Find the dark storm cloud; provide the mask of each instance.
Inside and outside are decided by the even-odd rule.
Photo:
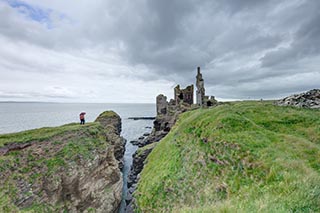
[[[306,12],[302,14],[300,22],[296,23],[296,27],[298,27],[298,31],[294,32],[293,40],[289,47],[279,49],[271,52],[267,54],[261,59],[263,67],[272,67],[280,64],[287,63],[291,63],[294,67],[295,65],[294,61],[298,60],[315,55],[319,55],[320,51],[319,47],[320,45],[320,12],[319,14],[320,2],[318,1],[309,1],[309,4],[300,6],[302,7],[297,8]]]
[[[48,79],[43,84],[48,86],[48,93],[58,96],[67,91],[76,97],[78,93],[78,85],[84,85],[82,96],[87,95],[86,91],[91,91],[91,87],[96,87],[95,97],[98,101],[108,88],[117,88],[117,93],[126,94],[128,99],[134,97],[130,94],[134,87],[135,97],[151,97],[146,99],[153,101],[155,95],[171,89],[163,86],[179,84],[185,85],[194,83],[196,67],[201,65],[208,93],[214,94],[219,98],[253,98],[276,97],[317,87],[320,81],[320,49],[320,0],[285,0],[281,1],[271,0],[266,1],[250,0],[183,0],[138,0],[134,1],[98,0],[89,3],[84,0],[56,1],[44,0],[14,1],[19,5],[13,5],[0,0],[0,66],[1,76],[0,89],[11,94],[20,94],[23,89],[8,89],[6,79],[16,78],[9,71],[19,72],[19,80],[35,78],[35,82],[39,81],[35,73],[41,74]],[[65,90],[50,89],[58,85]],[[110,93],[113,101],[119,96]],[[36,88],[36,83],[32,83],[32,88]],[[35,94],[30,87],[30,94]],[[3,93],[0,98],[7,95]]]
[[[300,83],[295,85],[286,85],[284,81],[293,81],[290,76],[298,74],[304,74],[315,73],[315,78],[319,79],[319,71],[313,68],[318,65],[320,38],[319,1],[257,1],[218,1],[214,2],[204,1],[200,2],[192,1],[175,1],[172,5],[165,1],[160,3],[151,1],[148,11],[149,16],[146,21],[142,22],[135,35],[128,40],[123,36],[127,48],[123,56],[129,58],[130,63],[135,64],[143,63],[163,78],[172,79],[178,83],[193,83],[195,68],[199,66],[203,66],[208,86],[212,84],[223,86],[232,85],[236,88],[229,97],[236,98],[244,98],[248,95],[255,97],[274,96],[278,94],[284,94],[288,91],[300,91],[316,87],[318,83],[308,84],[303,75],[300,76]],[[306,64],[301,60],[305,58],[311,58],[311,64]],[[223,97],[228,97],[226,92]]]
[[[187,46],[184,41],[185,31],[184,20],[192,14],[194,13],[197,7],[191,0],[182,1],[176,0],[173,1],[169,0],[162,1],[152,0],[151,1],[147,1],[142,5],[135,2],[131,5],[130,10],[125,18],[121,17],[115,25],[122,26],[122,28],[117,36],[121,38],[124,43],[126,48],[123,53],[123,57],[128,60],[132,64],[145,64],[158,71],[168,73],[174,70],[178,71],[182,70],[186,71],[186,68],[191,68],[190,64],[200,63],[206,56],[197,50]],[[135,20],[139,16],[138,20],[134,23],[131,22],[133,15]],[[134,28],[131,27],[132,24]]]
[[[160,75],[188,74],[189,79],[197,66],[205,66],[210,62],[224,55],[237,53],[246,54],[249,52],[251,54],[264,49],[275,47],[282,39],[281,35],[263,31],[263,27],[259,26],[259,23],[249,20],[241,20],[246,18],[241,16],[241,11],[251,8],[259,9],[262,13],[267,3],[253,3],[257,1],[230,1],[226,2],[222,1],[213,2],[209,1],[203,1],[200,3],[197,1],[147,1],[147,6],[143,7],[143,12],[137,14],[143,14],[143,21],[137,23],[134,31],[128,26],[129,32],[126,31],[127,20],[119,19],[123,21],[116,24],[124,27],[120,35],[126,47],[123,53],[123,58],[128,59],[131,64],[144,64]],[[230,9],[233,13],[237,12],[239,14],[230,19]],[[132,11],[129,11],[129,18]]]

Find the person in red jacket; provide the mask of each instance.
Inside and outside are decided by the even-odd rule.
[[[83,112],[82,113],[81,112],[79,116],[80,118],[80,125],[83,124],[85,124],[85,114],[87,113]]]

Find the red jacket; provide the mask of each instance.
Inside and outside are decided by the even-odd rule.
[[[84,114],[80,114],[80,118],[81,120],[85,118]]]

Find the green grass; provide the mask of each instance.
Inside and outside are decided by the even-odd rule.
[[[147,162],[142,172],[138,187],[134,195],[137,199],[138,212],[320,212],[320,111],[315,110],[273,106],[271,102],[252,102],[238,102],[226,104],[210,109],[201,109],[182,114],[172,131],[159,143],[148,157]]]
[[[117,115],[114,111],[104,111],[104,112],[100,114],[97,118],[98,119],[99,117],[99,119],[107,117],[106,118],[114,117],[118,117],[118,113]]]
[[[13,142],[20,143],[24,143],[32,141],[40,141],[38,142],[44,141],[50,139],[54,136],[61,135],[63,135],[67,133],[75,132],[84,128],[85,127],[87,128],[96,127],[100,124],[96,123],[88,123],[82,126],[77,123],[70,123],[72,124],[67,124],[62,126],[56,127],[47,127],[36,129],[21,132],[8,134],[4,134],[0,135],[0,147],[2,147],[6,144],[13,143]]]
[[[153,144],[149,144],[145,146],[138,149],[137,150],[137,154],[138,156],[142,154],[147,150],[152,149],[158,144],[155,143],[151,143]]]
[[[50,180],[59,179],[59,173],[63,170],[68,171],[68,169],[76,169],[80,162],[89,162],[95,158],[100,150],[106,150],[110,144],[106,141],[106,130],[99,122],[95,122],[82,125],[74,123],[65,125],[58,127],[42,128],[16,133],[0,135],[0,147],[12,143],[22,143],[29,142],[33,144],[32,148],[28,148],[16,151],[12,151],[3,156],[0,156],[0,212],[61,212],[62,205],[51,206],[43,203],[34,202],[31,206],[25,209],[20,209],[13,204],[21,192],[17,186],[19,181],[25,182],[37,188],[41,187],[42,181],[44,177]],[[41,194],[33,194],[37,197],[41,197]],[[33,191],[29,191],[30,195],[32,195]]]

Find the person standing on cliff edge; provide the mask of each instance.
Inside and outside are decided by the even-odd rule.
[[[86,113],[85,112],[81,112],[79,116],[80,118],[80,125],[84,124],[83,125],[86,123],[85,122],[85,115]]]

